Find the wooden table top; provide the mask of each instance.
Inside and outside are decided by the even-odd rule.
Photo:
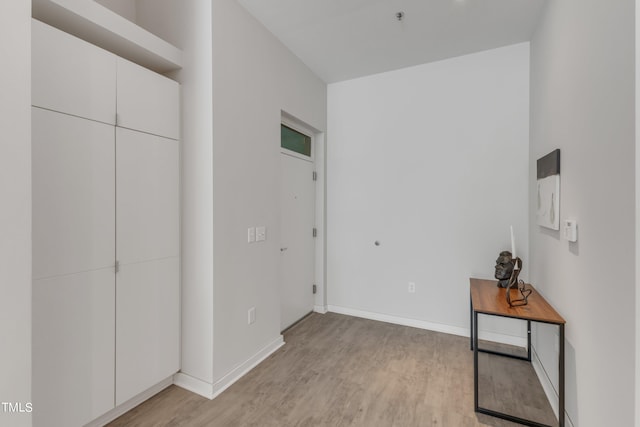
[[[531,285],[527,284],[525,288],[533,290],[528,298],[528,304],[523,306],[510,307],[506,300],[506,288],[497,287],[497,280],[490,280],[470,278],[470,288],[472,305],[472,309],[477,312],[555,324],[563,324],[566,322]],[[512,300],[522,298],[522,294],[513,288],[511,296]]]

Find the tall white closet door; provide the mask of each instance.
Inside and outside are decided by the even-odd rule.
[[[33,107],[32,111],[33,217],[33,385],[34,425],[52,427],[82,425],[114,407],[115,286],[113,273],[115,221],[114,203],[115,181],[114,166],[115,134],[113,126]]]
[[[179,164],[178,141],[125,129],[117,128],[116,135],[117,226],[116,253],[121,268],[116,278],[116,404],[122,403],[178,371],[179,365]]]

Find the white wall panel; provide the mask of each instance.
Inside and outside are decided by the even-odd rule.
[[[34,281],[33,288],[33,390],[34,426],[66,427],[83,425],[114,407],[115,317],[115,289],[113,268],[99,270]]]
[[[178,371],[180,350],[179,333],[179,259],[175,257],[134,264],[123,265],[117,275],[116,325],[116,406],[124,402]]]
[[[180,135],[179,116],[180,99],[179,94],[179,84],[165,77],[119,57],[117,65],[118,72],[117,97],[118,126],[141,131],[178,140]]]
[[[32,63],[32,104],[40,107],[115,125],[116,85],[116,59],[115,55],[36,20],[33,20]]]
[[[125,264],[179,255],[179,145],[177,141],[117,127],[116,135],[117,217],[117,257],[121,264]]]
[[[114,166],[115,130],[113,126],[33,107],[32,116],[33,212],[33,273],[35,278],[40,278],[91,270],[113,265],[115,250],[115,181]]]

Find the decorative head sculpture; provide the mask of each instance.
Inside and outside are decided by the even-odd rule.
[[[522,269],[522,260],[518,257],[514,259],[511,252],[507,251],[502,251],[496,261],[495,272],[495,278],[498,279],[497,287],[515,289],[520,290],[521,298],[511,300],[511,291],[508,289],[505,293],[507,304],[511,307],[523,306],[528,304],[528,298],[532,291],[531,289],[527,289],[526,285],[523,281],[518,279],[520,273]]]
[[[500,287],[505,288],[508,286],[514,267],[514,261],[511,252],[507,251],[502,251],[496,261],[495,270],[495,278],[499,280],[498,285]]]

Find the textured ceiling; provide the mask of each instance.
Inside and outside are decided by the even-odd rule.
[[[327,83],[350,79],[522,42],[529,41],[546,0],[237,0],[262,23],[311,69]],[[404,11],[404,17],[400,22],[396,17],[396,12]]]

